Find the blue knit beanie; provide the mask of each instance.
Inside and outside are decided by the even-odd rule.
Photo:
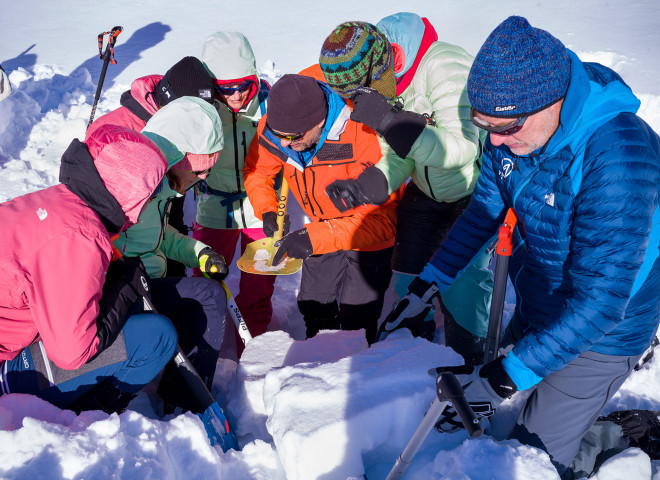
[[[565,96],[570,81],[570,60],[565,46],[556,38],[544,30],[532,27],[524,17],[511,16],[499,25],[488,37],[476,56],[468,77],[467,88],[468,96],[473,108],[485,115],[497,117],[516,117],[533,114],[547,107]]]

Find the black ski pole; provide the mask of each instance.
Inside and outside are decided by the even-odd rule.
[[[448,404],[452,403],[469,435],[473,437],[479,437],[483,432],[483,428],[471,408],[464,395],[463,390],[452,372],[443,372],[436,378],[436,391],[437,395],[422,421],[390,471],[386,480],[399,480],[403,475],[412,461],[415,455]],[[488,363],[497,357],[499,346],[499,339],[508,271],[508,263],[512,250],[512,237],[517,218],[513,209],[509,209],[499,230],[496,251],[497,256],[495,276],[484,359],[484,363]]]
[[[498,354],[501,330],[501,326],[505,299],[509,262],[513,247],[513,232],[516,226],[517,218],[514,210],[511,207],[507,212],[504,222],[500,227],[498,234],[498,239],[496,247],[496,260],[494,278],[494,283],[492,296],[488,330],[485,345],[484,360],[484,364],[497,358]]]
[[[95,95],[90,117],[87,128],[91,125],[94,119],[96,109],[101,93],[104,80],[109,63],[115,64],[117,63],[114,59],[114,46],[116,41],[116,37],[123,31],[123,27],[119,26],[115,26],[108,32],[103,32],[98,35],[99,58],[103,59],[103,64]],[[109,35],[108,42],[104,53],[102,49],[103,43],[103,39],[105,35]]]

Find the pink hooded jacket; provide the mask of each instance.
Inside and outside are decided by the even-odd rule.
[[[154,143],[139,133],[122,127],[108,125],[97,129],[85,143],[74,140],[63,156],[60,177],[61,184],[0,203],[0,222],[3,226],[3,233],[0,237],[0,361],[12,359],[39,337],[43,341],[48,357],[62,369],[77,369],[96,354],[100,343],[96,324],[105,276],[112,254],[112,245],[109,232],[116,233],[137,222],[140,211],[166,171],[167,163]]]
[[[161,75],[149,75],[137,79],[132,82],[130,91],[126,91],[121,98],[121,106],[118,108],[96,119],[90,126],[86,133],[86,138],[93,134],[99,127],[106,124],[119,125],[125,126],[139,132],[143,129],[150,117],[158,110],[158,106],[154,97],[154,93],[158,82],[164,77]]]

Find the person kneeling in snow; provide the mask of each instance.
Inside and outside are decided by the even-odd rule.
[[[562,479],[573,478],[572,465],[584,434],[590,429],[605,404],[616,393],[654,338],[660,318],[659,200],[660,170],[660,137],[635,113],[641,104],[617,73],[599,64],[584,63],[547,31],[531,27],[523,17],[509,17],[490,34],[475,58],[467,83],[473,123],[490,133],[484,148],[482,169],[470,203],[421,274],[411,284],[409,293],[386,319],[385,329],[420,314],[429,306],[424,300],[444,291],[483,249],[489,246],[509,207],[515,209],[518,219],[509,271],[517,296],[516,308],[501,344],[513,346],[510,353],[481,367],[441,367],[455,372],[469,402],[479,407],[480,415],[491,415],[503,400],[520,390],[535,388],[523,407],[510,437],[548,452]],[[452,429],[450,409],[439,424],[441,428]]]
[[[214,106],[199,98],[185,96],[169,103],[154,114],[141,132],[158,145],[170,165],[160,191],[147,206],[138,223],[120,234],[113,242],[123,256],[141,258],[151,279],[152,289],[151,299],[156,310],[171,319],[178,331],[178,343],[210,390],[224,336],[227,299],[226,293],[220,282],[226,277],[228,270],[224,258],[205,244],[183,234],[167,223],[172,198],[181,198],[192,185],[204,178],[218,158],[218,153],[223,147],[222,123]],[[162,414],[172,414],[177,407],[199,413],[203,410],[172,360],[167,366],[159,385],[158,393],[164,401]],[[200,267],[205,277],[166,277],[167,259],[173,259],[189,267]]]
[[[83,143],[74,139],[62,157],[59,184],[0,204],[0,222],[4,226],[0,244],[0,347],[2,393],[27,393],[36,395],[61,408],[70,408],[78,412],[85,409],[99,409],[109,413],[123,411],[141,388],[152,380],[172,357],[177,344],[176,329],[165,316],[141,312],[142,297],[149,293],[148,277],[139,258],[111,262],[113,247],[110,237],[137,223],[140,212],[165,174],[167,163],[157,146],[143,135],[127,128],[109,125],[100,128]],[[84,394],[85,402],[77,402]]]

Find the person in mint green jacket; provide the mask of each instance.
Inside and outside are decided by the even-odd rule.
[[[114,244],[124,256],[141,258],[151,279],[153,303],[157,311],[171,319],[177,330],[181,348],[188,356],[207,386],[211,387],[220,350],[223,341],[226,309],[226,293],[220,283],[228,273],[224,258],[206,245],[183,234],[167,223],[171,201],[207,175],[223,146],[222,123],[215,109],[210,103],[195,97],[181,97],[158,110],[146,124],[141,132],[160,148],[168,162],[168,170],[160,190],[152,199],[142,214],[138,223],[122,233],[114,240]],[[176,407],[196,412],[202,411],[171,361],[166,367],[157,392],[164,401],[163,414],[172,413]],[[189,267],[200,267],[210,278],[198,277],[166,277],[167,258],[176,260]],[[212,273],[213,266],[218,272]]]
[[[204,41],[201,59],[209,72],[215,88],[215,104],[223,124],[224,146],[219,158],[206,179],[197,186],[199,196],[193,237],[211,246],[231,263],[239,241],[241,255],[249,243],[261,239],[277,230],[275,215],[263,222],[255,216],[253,208],[247,196],[244,184],[243,169],[250,144],[256,135],[257,125],[265,110],[269,85],[260,79],[251,45],[243,34],[236,32],[215,32]],[[273,314],[271,299],[273,293],[276,276],[240,272],[239,291],[235,299],[251,335],[255,337],[265,332]],[[242,354],[243,343],[235,332],[238,357]]]
[[[320,56],[320,66],[330,87],[343,97],[353,99],[354,107],[351,118],[373,128],[380,134],[384,158],[355,179],[333,182],[326,191],[338,208],[346,209],[367,203],[381,204],[388,195],[410,179],[398,208],[397,234],[392,263],[394,288],[398,300],[406,295],[411,281],[419,274],[445,237],[451,226],[467,206],[478,177],[482,135],[469,119],[470,106],[466,93],[466,83],[473,57],[460,47],[439,41],[435,30],[428,20],[412,13],[401,12],[384,18],[375,27],[365,22],[347,22],[337,27],[325,41]],[[483,354],[492,290],[492,273],[488,267],[492,255],[484,254],[441,298],[439,303],[444,316],[445,342],[464,357],[467,363],[480,363]],[[435,328],[434,313],[432,309],[415,325],[406,325],[414,334],[432,338]],[[377,59],[363,44],[383,52]],[[396,97],[398,106],[393,107],[389,100]]]

